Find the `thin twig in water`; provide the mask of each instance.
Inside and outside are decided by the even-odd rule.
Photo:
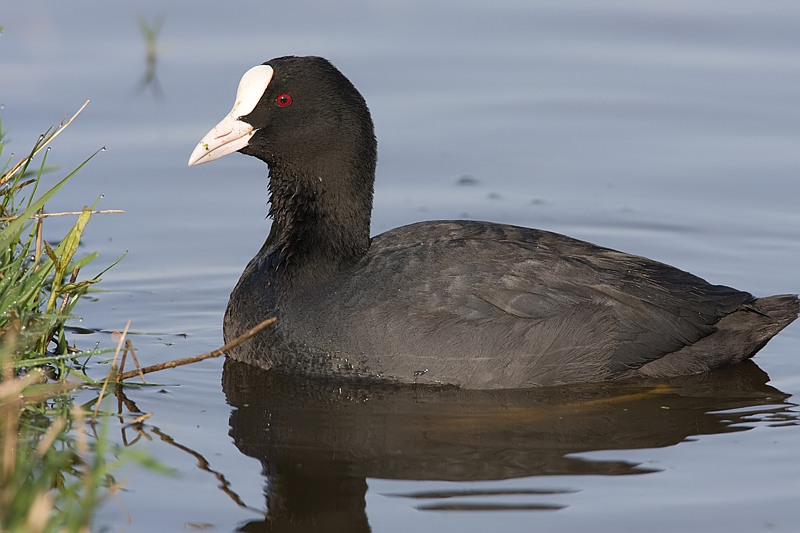
[[[273,317],[264,321],[240,336],[216,350],[200,355],[166,362],[141,368],[137,371],[132,371],[121,373],[117,375],[117,382],[139,375],[153,372],[193,363],[207,359],[217,357],[234,347],[240,344],[275,322],[277,318]]]
[[[103,398],[108,385],[111,374],[115,367],[118,356],[123,345],[132,320],[129,319],[126,324],[119,341],[113,360],[111,370],[105,379],[96,403],[92,418],[92,423],[94,423],[96,419]]]
[[[118,375],[124,373],[124,367],[127,354],[130,353],[143,384],[146,384],[146,380],[142,371],[142,367],[138,361],[132,342],[128,339],[125,344],[125,350],[123,354],[123,358],[118,371]]]
[[[124,350],[123,351],[122,356],[119,367],[118,366],[117,373],[118,375],[123,372],[126,364],[128,351],[127,342],[129,341],[126,341],[126,345]]]
[[[143,383],[146,384],[146,380],[142,371],[142,368],[139,362],[132,344],[128,340],[129,348],[132,358]]]
[[[153,413],[149,411],[149,413],[142,414],[142,415],[127,423],[126,426],[130,426],[138,424],[151,417]]]
[[[263,516],[265,514],[263,510],[249,506],[244,501],[231,487],[231,483],[227,479],[224,474],[212,468],[210,462],[200,453],[178,442],[169,435],[163,432],[155,426],[151,426],[150,429],[153,433],[160,437],[162,441],[175,447],[187,453],[195,458],[198,463],[198,467],[202,470],[210,473],[217,479],[219,483],[218,487],[236,503],[239,507],[253,511]]]

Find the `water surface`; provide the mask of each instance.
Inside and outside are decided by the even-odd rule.
[[[320,2],[159,3],[19,2],[6,7],[0,49],[0,101],[8,138],[3,154],[25,152],[41,131],[91,98],[90,107],[57,142],[49,158],[62,168],[53,181],[102,146],[107,146],[78,176],[50,209],[75,209],[104,194],[99,207],[124,209],[127,213],[93,220],[82,249],[100,251],[97,269],[130,250],[123,262],[104,277],[106,291],[81,306],[82,325],[99,332],[75,337],[81,347],[113,344],[108,334],[132,318],[135,346],[143,364],[200,353],[221,345],[221,319],[230,289],[267,234],[265,168],[259,161],[236,155],[189,170],[185,162],[198,139],[229,110],[240,75],[253,65],[282,54],[315,54],[329,57],[359,87],[372,109],[380,150],[373,232],[424,219],[468,217],[549,229],[673,264],[707,278],[761,295],[800,291],[800,180],[800,4],[779,1],[507,2],[362,2],[336,6]],[[800,431],[795,396],[800,392],[800,327],[795,323],[768,345],[749,366],[672,383],[504,394],[438,390],[366,391],[272,378],[215,360],[155,375],[159,386],[127,391],[125,409],[154,413],[140,433],[114,427],[115,438],[149,451],[177,471],[169,478],[130,467],[119,472],[128,489],[104,507],[96,525],[115,531],[249,530],[404,531],[797,531],[800,523]],[[147,76],[146,49],[135,19],[163,20],[156,65],[158,89],[140,83]]]

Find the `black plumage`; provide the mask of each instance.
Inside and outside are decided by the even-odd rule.
[[[246,269],[231,296],[224,323],[227,341],[274,314],[277,323],[228,354],[235,359],[284,372],[429,383],[448,383],[470,388],[509,388],[696,373],[747,359],[798,316],[799,304],[795,294],[756,299],[749,293],[714,284],[668,265],[549,232],[485,222],[463,221],[422,222],[395,229],[370,239],[369,231],[377,148],[367,104],[352,84],[326,60],[314,57],[284,57],[267,62],[268,82],[253,110],[234,119],[252,131],[240,151],[268,163],[272,227],[266,243]],[[217,158],[208,144],[201,141],[189,164]]]

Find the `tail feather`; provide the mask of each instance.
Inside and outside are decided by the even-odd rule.
[[[741,306],[735,311],[724,317],[716,324],[714,332],[693,344],[646,364],[634,372],[639,376],[662,377],[693,374],[724,366],[741,362],[753,356],[775,335],[798,318],[800,311],[800,300],[797,295],[786,294],[760,298]]]

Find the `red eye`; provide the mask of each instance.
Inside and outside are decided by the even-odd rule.
[[[285,107],[289,106],[292,102],[292,97],[288,94],[285,93],[280,95],[276,98],[276,101],[277,105],[281,107]]]

